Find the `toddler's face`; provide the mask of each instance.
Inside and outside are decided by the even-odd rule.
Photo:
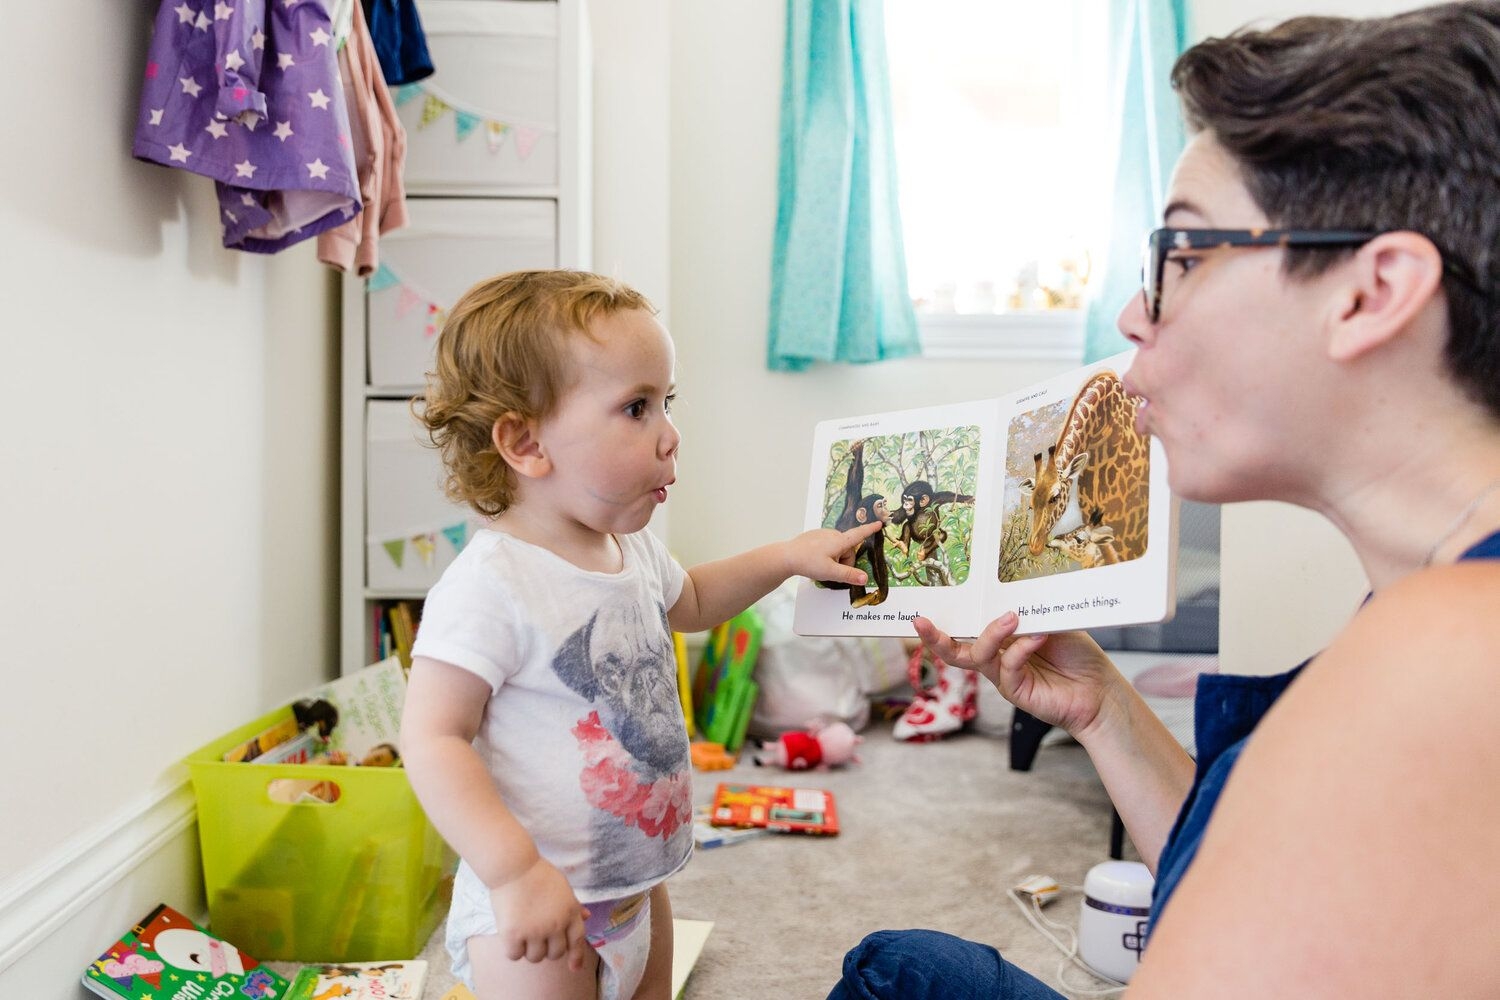
[[[535,499],[557,505],[559,513],[600,532],[630,533],[643,528],[675,479],[675,463],[680,437],[669,415],[676,355],[670,337],[656,318],[644,310],[629,310],[597,320],[592,331],[599,342],[578,336],[571,340],[573,383],[565,390],[555,411],[540,425],[538,437],[554,467]]]

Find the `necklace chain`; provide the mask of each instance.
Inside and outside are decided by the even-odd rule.
[[[1430,566],[1439,549],[1455,535],[1468,521],[1483,502],[1500,488],[1500,478],[1492,481],[1479,492],[1458,515],[1454,520],[1431,545],[1422,563],[1423,567]]]

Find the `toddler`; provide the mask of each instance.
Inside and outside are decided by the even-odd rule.
[[[846,532],[823,529],[684,571],[645,526],[673,483],[679,436],[669,414],[674,392],[674,346],[646,298],[616,280],[562,270],[518,272],[487,279],[465,293],[446,319],[419,415],[444,458],[447,493],[488,518],[428,595],[415,644],[402,728],[403,757],[413,788],[437,828],[461,856],[446,933],[455,972],[483,999],[669,1000],[672,917],[663,881],[687,863],[691,846],[691,790],[688,739],[678,697],[671,631],[699,631],[731,618],[793,574],[860,585],[866,574],[842,562],[879,522]]]

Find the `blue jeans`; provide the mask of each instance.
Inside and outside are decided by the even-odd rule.
[[[845,956],[841,978],[826,1000],[1064,1000],[1061,994],[1004,960],[996,949],[944,933],[927,930],[883,931],[870,934]]]

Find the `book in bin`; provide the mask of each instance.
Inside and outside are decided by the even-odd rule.
[[[336,997],[345,1000],[421,1000],[427,973],[427,961],[414,960],[304,965],[298,972],[284,1000],[329,1000]]]
[[[111,1000],[197,1000],[212,997],[232,997],[238,1000],[271,1000],[285,997],[289,985],[284,978],[227,941],[213,935],[170,906],[159,904],[86,969],[82,984],[93,993]]]
[[[1136,428],[1137,399],[1126,394],[1121,381],[1134,351],[1102,360],[999,398],[825,421],[815,427],[806,526],[849,528],[879,518],[886,525],[856,552],[856,564],[869,575],[864,587],[801,581],[793,627],[797,634],[911,636],[918,615],[954,637],[972,637],[1007,610],[1018,612],[1021,634],[1157,622],[1169,619],[1175,610],[1176,502],[1168,489],[1166,458],[1160,443]]]

